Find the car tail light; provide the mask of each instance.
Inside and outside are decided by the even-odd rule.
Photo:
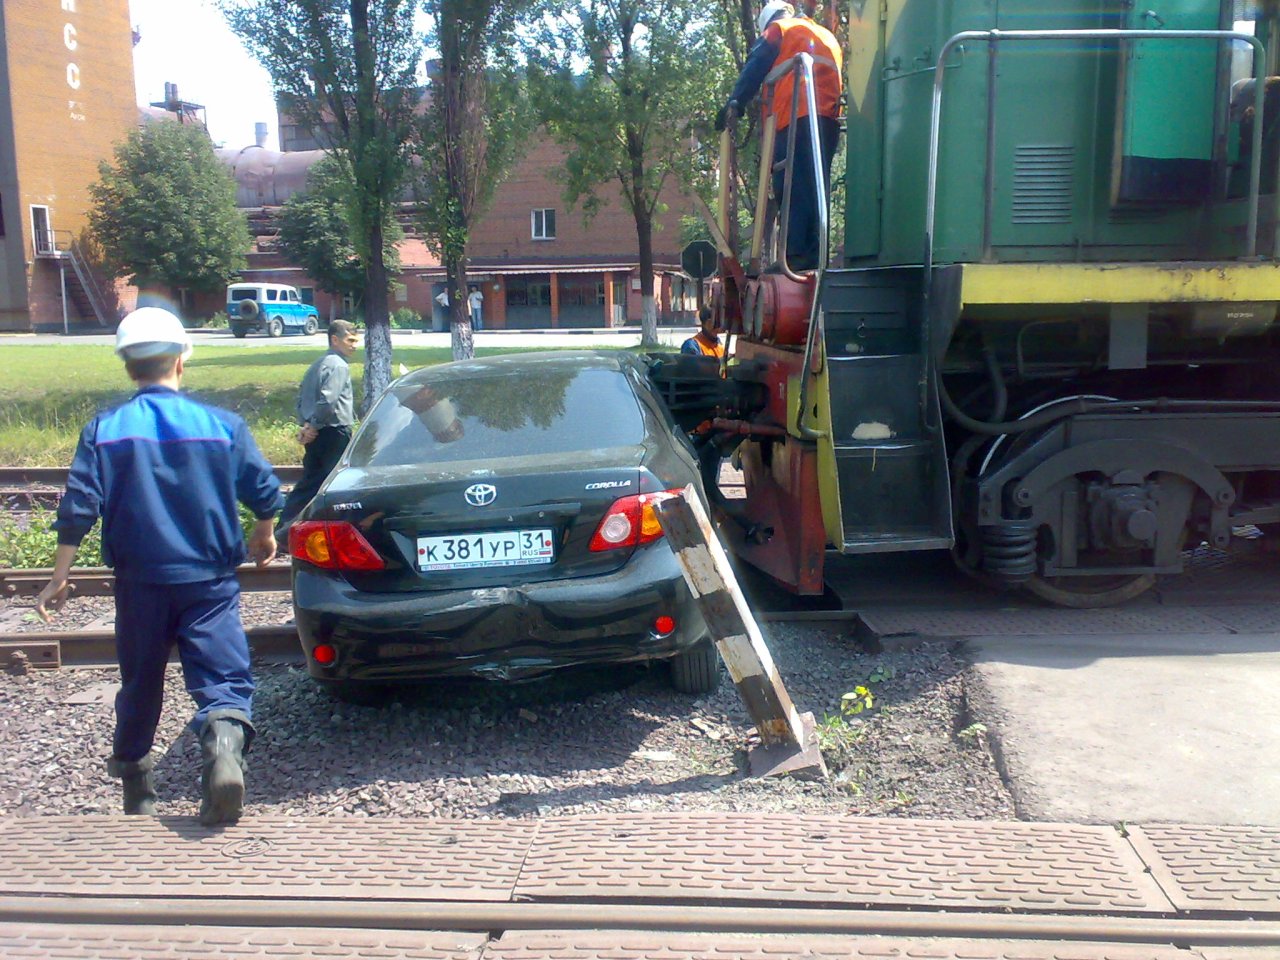
[[[312,656],[316,663],[323,666],[333,665],[337,658],[337,654],[336,650],[333,646],[326,644],[319,644],[312,650]]]
[[[661,615],[655,618],[653,626],[654,632],[660,636],[666,636],[674,632],[676,625],[674,618],[668,615]]]
[[[385,563],[356,527],[346,521],[304,521],[293,524],[289,529],[289,555],[324,569],[348,571],[369,571],[385,569]]]
[[[590,550],[596,552],[640,545],[651,542],[663,536],[663,532],[653,507],[654,503],[682,493],[682,487],[671,490],[623,497],[614,502],[596,529],[590,544]]]

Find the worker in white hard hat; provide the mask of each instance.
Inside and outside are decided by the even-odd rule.
[[[842,92],[842,52],[835,36],[784,0],[768,0],[756,20],[759,37],[751,49],[728,101],[717,114],[715,126],[718,132],[734,124],[746,106],[764,86],[763,114],[774,119],[776,130],[773,158],[776,165],[787,157],[790,122],[807,118],[809,111],[805,89],[801,88],[795,118],[791,113],[796,78],[793,60],[800,52],[812,56],[821,166],[824,179],[820,192],[815,180],[812,144],[807,120],[797,130],[786,252],[789,267],[796,270],[817,269],[820,251],[818,203],[826,203],[830,188],[830,172],[839,134],[840,101]],[[784,170],[774,168],[773,194],[780,201],[784,185]]]
[[[273,519],[282,502],[278,480],[239,416],[194,400],[179,391],[192,343],[178,318],[168,310],[147,307],[126,315],[117,329],[116,348],[138,390],[128,402],[96,415],[82,432],[54,526],[59,537],[52,577],[39,595],[36,611],[47,622],[67,598],[69,575],[80,541],[101,518],[103,559],[114,571],[116,645],[121,677],[109,774],[123,781],[124,813],[151,815],[157,811],[151,751],[161,711],[165,674],[171,648],[177,646],[187,687],[197,706],[190,727],[199,739],[203,758],[201,822],[211,824],[238,819],[244,796],[243,755],[252,740],[252,679],[247,641],[240,618],[236,568],[249,556],[261,566],[275,557]],[[257,518],[246,547],[237,503],[244,503]]]

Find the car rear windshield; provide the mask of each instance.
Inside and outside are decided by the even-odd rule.
[[[255,299],[259,291],[251,289],[246,290],[234,290],[230,292],[230,300],[233,301]]]
[[[479,375],[397,385],[383,396],[360,431],[349,454],[354,466],[386,466],[553,454],[638,444],[645,438],[645,425],[637,398],[624,374],[615,370],[585,369]]]

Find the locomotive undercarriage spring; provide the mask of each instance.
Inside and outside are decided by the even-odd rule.
[[[1005,521],[998,525],[981,527],[982,568],[990,574],[1008,583],[1024,583],[1036,574],[1037,566],[1037,527],[1032,521]]]

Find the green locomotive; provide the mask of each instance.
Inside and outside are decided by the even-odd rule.
[[[724,450],[733,436],[748,496],[724,526],[739,555],[800,594],[821,592],[823,554],[951,549],[959,565],[983,576],[1074,607],[1113,604],[1138,595],[1160,574],[1178,573],[1187,544],[1228,545],[1234,527],[1280,528],[1280,264],[1280,148],[1280,4],[1181,0],[1136,4],[1113,0],[854,0],[848,13],[845,218],[842,256],[818,274],[798,274],[759,249],[750,260],[726,257],[720,307],[735,338],[727,374],[738,399],[716,411]]]

